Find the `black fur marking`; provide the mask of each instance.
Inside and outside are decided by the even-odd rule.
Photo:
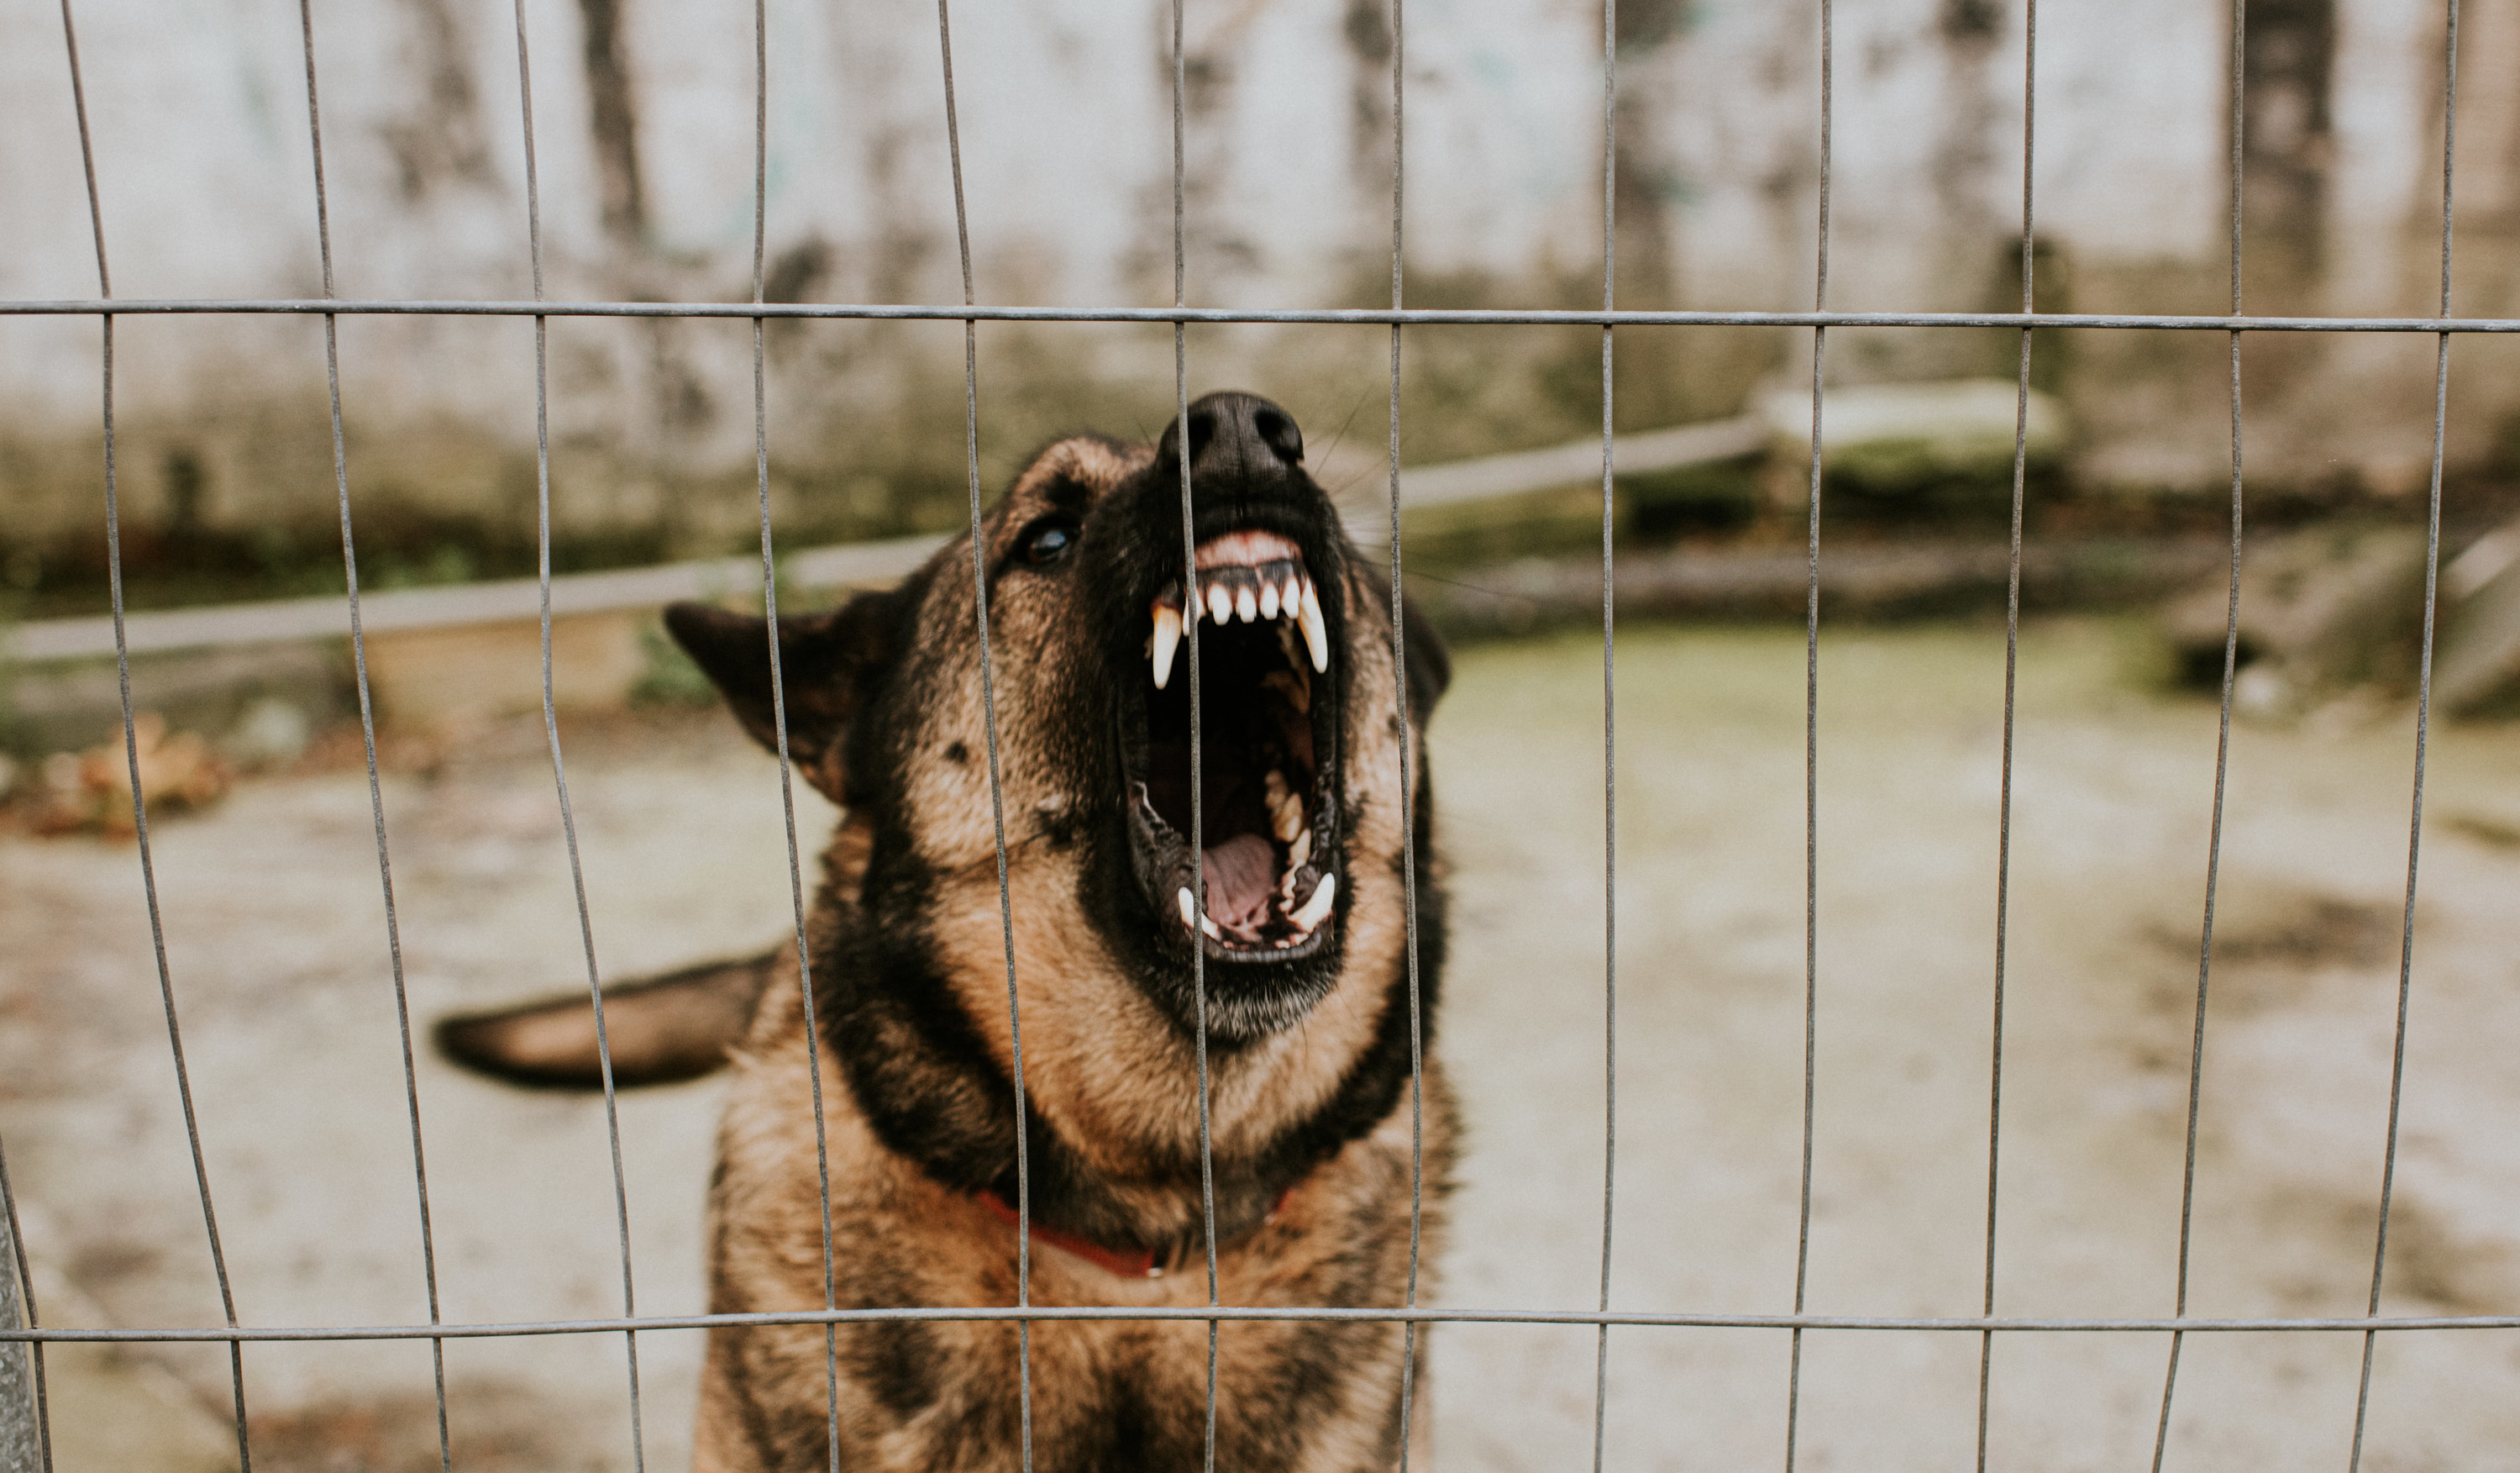
[[[1144,1469],[1193,1467],[1203,1454],[1203,1427],[1199,1441],[1186,1443],[1176,1429],[1163,1427],[1139,1387],[1113,1378],[1102,1403],[1079,1419],[1086,1434],[1056,1466],[1081,1473],[1140,1473]]]
[[[861,1323],[842,1339],[847,1375],[873,1392],[878,1402],[898,1420],[907,1420],[932,1405],[938,1398],[938,1372],[944,1358],[935,1333],[928,1325],[914,1321]],[[905,1285],[879,1297],[862,1291],[856,1296],[864,1306],[896,1306],[914,1302]]]

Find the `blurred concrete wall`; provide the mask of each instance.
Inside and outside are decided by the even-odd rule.
[[[130,297],[313,296],[321,289],[295,7],[285,0],[74,0],[115,292]],[[551,297],[743,299],[751,271],[752,36],[748,7],[634,0],[526,0]],[[954,8],[962,140],[979,297],[1003,303],[1159,303],[1171,299],[1169,9],[1158,0],[963,0]],[[1192,0],[1189,8],[1189,299],[1234,306],[1387,301],[1390,38],[1379,0]],[[1619,299],[1626,305],[1798,307],[1810,302],[1818,161],[1816,7],[1723,0],[1626,0],[1620,5]],[[2241,0],[2249,7],[2249,309],[2357,313],[2430,312],[2437,287],[2442,17],[2422,0]],[[1421,305],[1596,302],[1602,166],[1598,13],[1564,0],[1421,0],[1408,8],[1408,267]],[[514,16],[494,0],[314,0],[338,291],[357,297],[522,297],[530,294]],[[2086,310],[2222,311],[2227,298],[2228,12],[2190,0],[2048,5],[2041,16],[2037,168],[2042,306]],[[1831,305],[1848,308],[1999,308],[2018,301],[2022,15],[2000,0],[1872,0],[1838,7]],[[776,299],[951,301],[960,292],[933,11],[926,5],[769,0],[769,286]],[[670,544],[721,536],[750,521],[749,325],[559,321],[551,334],[562,527],[652,527]],[[314,320],[125,320],[117,357],[130,516],[233,527],[329,513],[333,480]],[[771,425],[782,515],[837,530],[890,526],[960,493],[960,331],[953,325],[782,324],[771,331]],[[532,495],[532,328],[521,320],[348,320],[341,358],[355,489],[379,500],[514,518]],[[2418,486],[2429,450],[2432,343],[2407,338],[2251,343],[2251,468],[2271,481]],[[2221,338],[2092,333],[2042,339],[2039,376],[2074,406],[2083,477],[2131,488],[2209,486],[2227,473]],[[52,4],[22,0],[0,11],[0,295],[88,298],[97,284],[59,16]],[[1412,334],[1411,436],[1425,454],[1548,440],[1598,413],[1589,333]],[[0,492],[18,539],[95,522],[95,323],[0,318]],[[1060,326],[982,331],[983,418],[993,464],[1078,420],[1151,433],[1172,398],[1169,332]],[[2520,216],[2520,0],[2468,0],[2460,84],[2460,312],[2520,314],[2511,245]],[[1372,331],[1237,328],[1192,335],[1194,385],[1247,382],[1284,396],[1313,424],[1377,408],[1384,337]],[[1622,335],[1622,420],[1641,425],[1728,412],[1808,346],[1798,334],[1710,331]],[[2004,334],[1868,331],[1832,340],[1832,371],[1849,382],[2011,370]],[[2502,344],[2460,344],[2452,375],[2452,460],[2487,459],[2520,392]]]

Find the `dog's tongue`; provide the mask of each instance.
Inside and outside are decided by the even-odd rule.
[[[1270,841],[1256,834],[1244,833],[1202,852],[1206,893],[1206,914],[1223,931],[1244,941],[1258,940],[1259,927],[1266,921],[1276,857]]]

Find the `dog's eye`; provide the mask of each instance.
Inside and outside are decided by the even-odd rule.
[[[1037,521],[1022,532],[1016,547],[1016,556],[1029,567],[1045,567],[1058,562],[1074,549],[1080,529],[1074,518],[1063,514],[1056,514]]]

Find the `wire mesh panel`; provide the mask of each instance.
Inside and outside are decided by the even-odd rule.
[[[457,1464],[446,1406],[449,1342],[536,1336],[619,1336],[632,1465],[644,1467],[641,1337],[659,1332],[788,1324],[819,1326],[831,1455],[840,1465],[840,1326],[859,1322],[1011,1322],[1016,1328],[1022,1466],[1033,1462],[1034,1327],[1058,1321],[1186,1321],[1206,1326],[1203,1408],[1206,1466],[1217,1465],[1221,1326],[1281,1321],[1399,1323],[1401,1426],[1412,1426],[1421,1328],[1439,1322],[1591,1330],[1591,1459],[1607,1466],[1615,1342],[1651,1331],[1722,1331],[1776,1344],[1787,1355],[1774,1411],[1786,1469],[1805,1461],[1805,1349],[1823,1333],[1973,1336],[1976,1352],[1975,1465],[1988,1467],[2000,1342],[2036,1336],[2141,1336],[2163,1348],[2150,1465],[2175,1462],[2174,1413],[2191,1337],[2281,1333],[2358,1339],[2350,1466],[2360,1468],[2370,1410],[2374,1358],[2383,1333],[2520,1329],[2520,1314],[2384,1315],[2414,969],[2450,368],[2453,337],[2520,332],[2520,321],[2452,315],[2452,200],[2459,35],[2457,0],[2450,0],[2442,96],[2439,300],[2433,316],[2250,316],[2243,311],[2244,163],[2247,161],[2247,6],[2231,7],[2228,69],[2228,310],[2217,315],[2041,312],[2035,162],[2040,73],[2037,0],[2023,9],[2020,58],[2019,310],[1943,312],[1847,311],[1830,307],[1837,14],[1820,0],[1817,214],[1809,310],[1638,310],[1617,305],[1620,23],[1610,0],[1600,14],[1601,173],[1598,309],[1428,308],[1407,306],[1407,18],[1395,0],[1382,19],[1389,31],[1389,307],[1240,309],[1191,306],[1184,0],[1168,11],[1172,109],[1169,307],[1011,307],[978,300],[953,66],[954,16],[937,0],[935,46],[952,190],[962,301],[914,305],[770,300],[766,193],[775,69],[763,0],[752,11],[753,187],[749,300],[550,301],[545,297],[542,199],[523,0],[513,9],[533,295],[529,300],[350,299],[336,297],[312,0],[299,0],[308,141],[323,296],[309,299],[117,299],[92,149],[83,155],[97,266],[97,297],[0,302],[0,313],[98,321],[102,359],[103,505],[118,659],[125,766],[166,1038],[222,1323],[113,1329],[41,1326],[12,1202],[0,1258],[0,1467],[49,1466],[42,1410],[45,1346],[96,1342],[225,1346],[237,1455],[249,1468],[248,1347],[284,1342],[424,1341],[431,1348],[438,1462]],[[832,1167],[820,1073],[810,1097],[821,1217],[821,1308],[777,1313],[641,1314],[632,1253],[632,1207],[607,1025],[605,981],[553,681],[551,323],[554,318],[726,319],[750,324],[752,455],[793,946],[808,1049],[829,1043],[811,941],[777,600],[781,587],[773,520],[768,337],[774,323],[798,319],[907,320],[963,324],[964,487],[1016,1120],[1028,1118],[989,582],[984,551],[979,324],[1136,322],[1172,328],[1173,413],[1191,417],[1192,327],[1310,324],[1388,332],[1384,500],[1394,682],[1405,682],[1411,635],[1401,526],[1402,367],[1411,328],[1597,330],[1600,345],[1601,1221],[1592,1309],[1429,1308],[1420,1304],[1426,1106],[1416,849],[1401,846],[1411,1135],[1407,1279],[1401,1309],[1248,1307],[1223,1302],[1219,1289],[1207,960],[1192,944],[1196,1115],[1205,1303],[1186,1309],[1034,1305],[1033,1164],[1014,1130],[1012,1303],[979,1307],[841,1308],[848,1269],[832,1230]],[[249,314],[321,321],[336,497],[375,859],[397,1021],[425,1324],[249,1325],[239,1316],[186,1062],[178,971],[163,932],[123,619],[120,485],[116,460],[116,327],[129,317]],[[2034,345],[2052,330],[2221,335],[2228,359],[2229,547],[2216,754],[2189,1014],[2176,1279],[2157,1316],[2002,1314],[2006,989],[2013,984],[2016,716],[2021,676],[2024,517],[2030,499]],[[1800,1151],[1789,1299],[1762,1313],[1614,1302],[1614,1238],[1619,1200],[1619,667],[1615,611],[1614,337],[1621,332],[1784,328],[1810,333],[1805,529]],[[531,319],[544,737],[597,1036],[615,1232],[619,1313],[552,1320],[450,1320],[441,1313],[422,1102],[362,622],[350,437],[344,431],[338,325],[345,316]],[[2188,1312],[2243,572],[2242,341],[2252,333],[2429,335],[2435,345],[2420,648],[2395,1008],[2366,1311],[2362,1315],[2199,1316]],[[1999,329],[2016,335],[1994,891],[1985,1008],[1990,1022],[1977,1312],[1974,1315],[1819,1313],[1811,1309],[1821,1064],[1832,982],[1822,956],[1823,447],[1832,333],[1851,329]],[[1198,639],[1190,650],[1190,851],[1193,888],[1204,890]],[[84,150],[89,143],[72,0],[61,0],[66,58]],[[1179,468],[1182,558],[1196,564],[1188,450]],[[1415,772],[1414,727],[1394,720],[1402,773]],[[1401,832],[1414,834],[1416,789],[1403,783]]]

